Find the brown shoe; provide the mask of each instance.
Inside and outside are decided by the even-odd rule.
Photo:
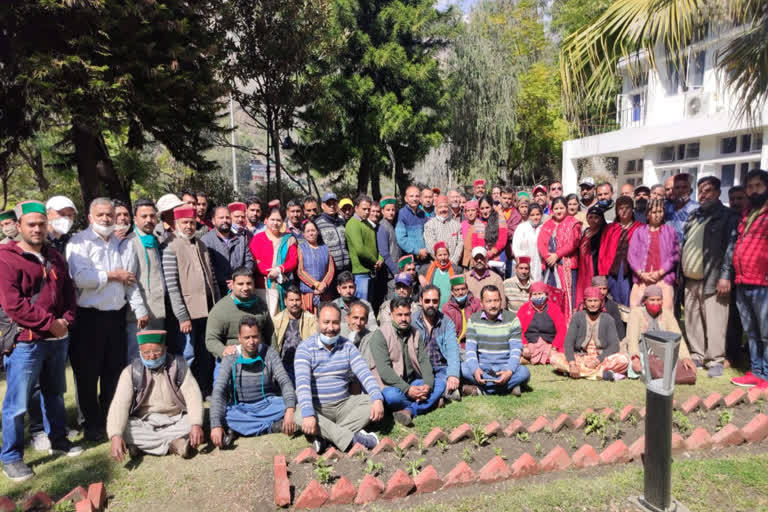
[[[186,459],[190,458],[191,454],[190,451],[190,447],[188,439],[184,438],[178,438],[171,442],[169,449],[169,453],[179,455],[181,458]]]
[[[401,409],[403,410],[395,411],[393,414],[396,421],[404,426],[409,427],[413,425],[412,416],[410,412],[406,409]]]
[[[475,385],[468,384],[464,384],[461,388],[461,394],[464,396],[476,396],[480,395],[480,393],[479,388]]]

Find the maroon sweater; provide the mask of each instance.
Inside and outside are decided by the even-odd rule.
[[[18,337],[18,341],[33,341],[53,337],[49,330],[56,319],[65,318],[71,326],[75,321],[76,300],[75,288],[69,273],[67,263],[61,254],[47,245],[43,246],[41,253],[51,266],[50,272],[46,272],[45,266],[35,255],[23,252],[14,241],[0,246],[0,306],[12,320],[18,323],[23,330]],[[30,303],[30,299],[39,288],[39,297],[34,304]]]

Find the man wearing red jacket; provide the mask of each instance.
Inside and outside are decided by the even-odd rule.
[[[453,321],[456,331],[457,341],[462,349],[465,343],[466,331],[467,324],[472,314],[482,310],[482,305],[479,299],[474,296],[468,289],[464,275],[457,275],[450,278],[451,292],[451,298],[443,305],[442,312]]]
[[[752,170],[747,175],[746,190],[749,201],[749,209],[738,226],[738,236],[733,251],[733,264],[735,273],[736,293],[736,302],[748,341],[751,364],[751,369],[745,376],[732,379],[732,383],[745,387],[757,387],[768,390],[768,194],[768,173],[764,170]]]
[[[69,340],[69,327],[74,321],[76,305],[75,289],[63,256],[46,244],[47,222],[45,205],[37,201],[25,201],[17,205],[15,210],[19,223],[21,241],[0,245],[0,305],[16,331],[12,352],[5,359],[7,389],[2,408],[2,451],[0,455],[4,474],[14,481],[24,481],[34,476],[34,472],[23,462],[24,440],[24,419],[33,384],[39,379],[40,386],[50,427],[48,434],[51,444],[50,453],[76,456],[82,453],[82,448],[73,445],[66,437],[66,413],[63,396],[66,389],[65,371]],[[7,332],[8,324],[2,330]]]

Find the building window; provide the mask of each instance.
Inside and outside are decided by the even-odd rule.
[[[635,171],[635,160],[627,160],[626,174],[633,174]]]
[[[745,134],[741,136],[741,152],[747,152],[751,151],[751,134]]]
[[[704,74],[706,55],[706,51],[700,51],[693,54],[688,71],[689,85],[694,88],[698,88],[703,86]]]
[[[662,162],[670,162],[675,160],[675,146],[665,146],[661,148],[660,158],[659,161]]]
[[[730,187],[734,185],[734,181],[735,175],[736,164],[725,164],[721,166],[721,187]]]
[[[700,145],[699,141],[694,143],[688,143],[686,146],[684,158],[687,160],[698,159],[700,152]]]
[[[729,154],[737,152],[737,136],[727,137],[721,139],[721,143],[720,154]]]
[[[641,121],[642,111],[642,94],[634,94],[631,96],[632,106],[632,121],[635,122]]]
[[[748,173],[750,163],[748,162],[744,162],[740,164],[739,180],[739,184],[743,186],[746,184],[746,177]]]
[[[741,152],[757,152],[762,150],[762,133],[755,133],[753,134],[743,134],[741,137]]]

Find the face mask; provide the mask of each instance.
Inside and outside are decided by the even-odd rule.
[[[18,229],[16,225],[17,224],[13,224],[4,227],[3,226],[2,231],[5,236],[9,238],[15,238],[18,234]]]
[[[247,310],[252,308],[256,303],[256,296],[248,300],[242,300],[233,295],[232,296],[234,303],[239,309],[243,310]]]
[[[129,230],[130,226],[131,225],[119,224],[115,224],[115,228],[114,231],[117,232],[121,233],[125,233]]]
[[[140,353],[140,357],[143,364],[147,369],[153,370],[157,369],[161,367],[165,364],[166,360],[166,352],[163,355],[155,359],[151,360],[145,359]]]
[[[448,218],[446,215],[445,217],[443,216],[436,215],[436,217],[440,222],[444,222],[448,220]]]
[[[466,301],[468,297],[468,295],[466,294],[460,297],[454,297],[456,301],[460,304],[464,304]]]
[[[258,356],[254,358],[249,358],[245,357],[241,354],[240,354],[237,359],[235,363],[235,364],[248,365],[252,365],[258,362],[263,360],[261,356]]]
[[[51,224],[55,232],[61,235],[64,235],[68,233],[73,225],[73,221],[68,217],[59,217],[52,220]]]
[[[598,201],[598,205],[602,207],[608,207],[611,205],[612,201],[612,200],[608,199],[610,200],[600,200]]]
[[[533,297],[531,298],[531,302],[538,307],[539,307],[543,306],[546,302],[548,297],[544,296],[542,297]]]
[[[92,223],[92,228],[97,234],[105,238],[110,236],[114,232],[115,228],[114,224],[107,226],[96,223]]]
[[[331,337],[321,333],[320,332],[319,337],[320,341],[326,346],[330,347],[334,346],[337,342],[339,338],[339,334]]]
[[[230,228],[232,232],[236,234],[242,229],[240,225],[238,224],[233,223]]]
[[[648,313],[653,317],[654,317],[658,316],[661,311],[663,305],[659,304],[646,304],[645,307]]]
[[[748,196],[751,206],[755,208],[760,207],[768,200],[768,191],[764,192],[766,193],[760,194],[753,194]]]

